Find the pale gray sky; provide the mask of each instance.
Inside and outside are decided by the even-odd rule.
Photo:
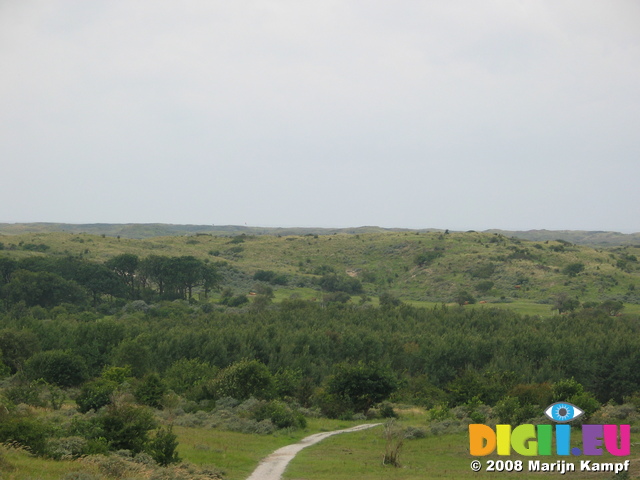
[[[465,0],[378,1],[366,0],[0,0],[0,222],[141,222],[339,227],[369,225],[392,227],[470,229],[571,229],[640,231],[640,3],[635,0]]]

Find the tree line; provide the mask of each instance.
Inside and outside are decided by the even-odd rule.
[[[83,305],[90,302],[95,306],[104,301],[118,298],[130,300],[139,298],[154,299],[191,299],[197,287],[206,295],[218,287],[221,279],[218,265],[189,256],[172,257],[153,255],[141,259],[135,254],[121,254],[111,258],[103,264],[86,261],[76,257],[35,256],[17,260],[7,257],[0,257],[0,300],[10,307],[21,302],[28,307],[37,306],[49,308],[62,304]]]

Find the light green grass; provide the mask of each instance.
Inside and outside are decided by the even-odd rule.
[[[382,459],[385,449],[385,441],[382,435],[382,428],[375,428],[370,430],[334,436],[301,451],[289,465],[284,475],[284,480],[300,480],[304,479],[323,480],[420,480],[436,478],[449,479],[499,479],[514,480],[524,478],[544,478],[561,476],[557,474],[544,475],[527,472],[528,460],[535,459],[545,462],[554,462],[559,459],[574,463],[579,471],[580,459],[590,459],[599,462],[620,462],[630,457],[613,457],[606,455],[599,457],[523,457],[515,454],[508,457],[500,457],[493,455],[486,457],[477,457],[486,469],[487,460],[523,460],[525,469],[521,472],[503,472],[489,473],[484,470],[475,474],[470,468],[470,462],[476,458],[468,454],[468,433],[426,437],[422,439],[406,440],[400,455],[401,468],[382,465]],[[575,479],[611,479],[613,473],[576,472],[567,473],[565,477]],[[640,471],[637,453],[632,455],[631,478],[636,478]]]
[[[256,435],[202,428],[174,427],[174,433],[178,434],[179,446],[179,454],[183,459],[198,465],[212,464],[225,472],[225,478],[232,480],[240,480],[248,477],[262,459],[280,447],[294,443],[311,434],[348,428],[364,422],[309,418],[307,427],[303,430],[281,431],[271,435]]]

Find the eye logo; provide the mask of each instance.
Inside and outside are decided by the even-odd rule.
[[[559,423],[564,423],[572,421],[584,414],[584,411],[576,406],[566,402],[558,402],[549,406],[544,413],[552,420]]]

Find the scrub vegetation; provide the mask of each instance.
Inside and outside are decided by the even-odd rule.
[[[633,246],[595,248],[558,241],[533,242],[491,233],[386,232],[331,235],[276,236],[264,235],[153,237],[142,240],[71,233],[29,233],[0,236],[0,438],[0,476],[11,478],[103,479],[108,478],[244,478],[268,452],[315,432],[347,427],[377,418],[388,426],[325,441],[357,452],[357,466],[344,467],[349,478],[423,478],[422,462],[450,462],[457,479],[469,474],[464,431],[469,423],[544,423],[543,409],[554,401],[569,401],[586,411],[583,421],[634,424],[640,402],[639,262],[640,248]],[[319,446],[304,452],[290,467],[301,478],[306,468],[316,468],[313,451],[324,451]],[[440,460],[427,452],[437,444],[453,446]]]

